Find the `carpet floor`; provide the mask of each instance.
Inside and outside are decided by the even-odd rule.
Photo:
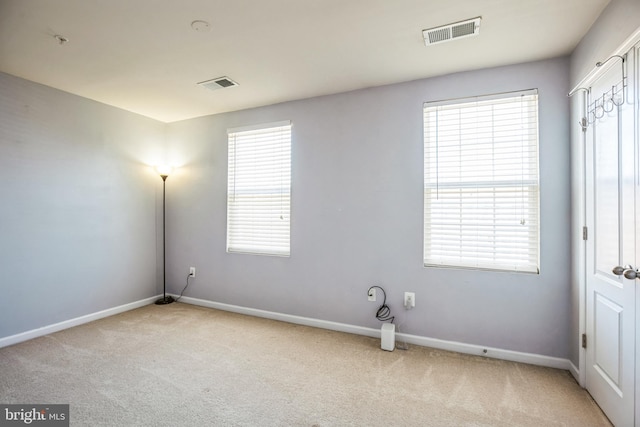
[[[71,426],[508,426],[611,426],[600,409],[567,371],[412,346],[408,350],[382,351],[378,339],[290,324],[179,303],[165,306],[151,305],[8,347],[0,349],[0,404],[69,403]]]

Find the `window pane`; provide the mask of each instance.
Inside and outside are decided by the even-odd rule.
[[[290,252],[290,204],[291,182],[291,125],[287,124],[248,130],[230,131],[228,137],[228,189],[227,212],[227,251],[259,254],[288,256]]]
[[[538,272],[539,245],[538,158],[538,127],[537,94],[534,90],[518,93],[445,103],[424,103],[424,262],[428,266],[443,266]]]

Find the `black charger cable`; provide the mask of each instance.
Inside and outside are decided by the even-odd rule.
[[[386,303],[386,293],[382,287],[375,285],[370,287],[368,291],[369,296],[372,289],[377,288],[381,290],[383,294],[383,303],[378,309],[376,313],[376,318],[380,321],[384,322],[388,321],[393,324],[395,316],[391,316],[391,312],[390,309]]]
[[[180,294],[180,296],[175,299],[175,302],[178,302],[183,295],[190,283],[188,279],[192,277],[190,273],[187,276],[186,283],[185,287],[183,289]]]

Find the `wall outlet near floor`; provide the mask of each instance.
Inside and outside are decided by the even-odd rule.
[[[196,268],[194,267],[190,267],[189,272],[189,277],[195,278],[196,274]]]
[[[376,289],[374,288],[370,288],[368,291],[368,301],[376,302]]]
[[[415,293],[413,292],[405,292],[404,297],[404,305],[406,309],[410,309],[415,307]]]

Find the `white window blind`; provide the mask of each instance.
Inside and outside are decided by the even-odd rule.
[[[289,256],[290,252],[291,153],[291,123],[287,121],[252,127],[232,129],[228,131],[227,251],[269,255]]]
[[[531,272],[539,273],[539,201],[538,156],[538,98],[536,89],[522,92],[496,95],[485,97],[424,104],[424,266],[441,266]]]

